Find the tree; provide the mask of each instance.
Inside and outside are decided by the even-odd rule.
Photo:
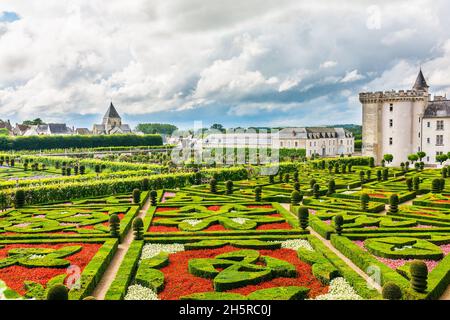
[[[335,193],[336,193],[336,187],[335,180],[333,179],[331,179],[328,184],[328,188],[327,195],[331,195]]]
[[[62,284],[55,284],[48,290],[46,300],[69,300],[68,289],[67,287]]]
[[[417,151],[417,155],[420,161],[422,161],[422,159],[426,157],[426,153],[422,151],[418,152]]]
[[[398,209],[399,199],[397,194],[392,194],[390,197],[389,202],[390,206],[389,209],[389,213],[397,213],[398,211]]]
[[[22,125],[41,125],[46,124],[42,119],[38,118],[37,118],[33,120],[27,120],[23,121]]]
[[[137,125],[136,130],[144,133],[145,134],[161,134],[170,135],[178,129],[175,125],[170,124],[158,123],[142,123]]]
[[[360,197],[361,205],[361,210],[363,211],[367,211],[368,207],[368,202],[369,204],[370,199],[369,195],[365,193],[362,193]]]
[[[110,227],[110,232],[111,236],[115,238],[119,238],[120,234],[120,220],[117,214],[112,214],[110,217],[109,221]]]
[[[299,204],[302,200],[301,194],[297,191],[293,191],[291,194],[291,205],[294,206],[298,206]]]
[[[135,240],[142,240],[143,238],[143,222],[141,218],[140,217],[136,217],[133,221],[133,225],[134,237]]]
[[[225,127],[224,129],[223,125],[219,124],[215,123],[217,124],[213,124],[210,128],[210,129],[217,130],[223,132],[225,132]]]
[[[333,218],[334,226],[338,235],[342,235],[341,234],[343,230],[344,219],[342,215],[338,214]]]
[[[412,162],[413,163],[414,163],[419,160],[419,156],[416,154],[411,154],[409,155],[408,156],[408,160]]]
[[[307,227],[309,222],[309,211],[307,207],[300,207],[298,210],[298,215],[299,223],[300,227],[304,230],[306,230]]]
[[[437,154],[436,159],[440,164],[441,166],[442,164],[442,163],[448,160],[448,156],[445,154],[440,154],[442,155],[438,155]]]
[[[408,178],[404,181],[406,181],[406,186],[407,184],[408,191],[412,191],[413,189],[413,180],[410,178]]]
[[[255,200],[256,202],[260,202],[261,200],[262,188],[259,186],[258,186],[254,189],[255,195]]]
[[[133,190],[133,195],[132,193],[133,199],[133,203],[135,204],[139,204],[141,200],[141,190],[136,188],[136,189]]]
[[[156,206],[157,204],[157,191],[155,190],[151,190],[150,192],[151,206]]]
[[[210,181],[210,192],[213,193],[217,193],[217,180],[214,178],[213,177]]]
[[[411,285],[412,289],[417,292],[421,293],[425,292],[427,288],[428,270],[427,266],[424,261],[420,260],[414,260],[410,265]]]
[[[226,183],[226,194],[230,195],[231,194],[233,193],[233,181],[229,180],[227,180]]]
[[[18,189],[20,190],[16,190],[15,195],[15,208],[22,208],[25,204],[25,194],[24,190]]]
[[[320,188],[319,184],[315,183],[317,184],[314,184],[312,194],[313,192],[313,195],[315,199],[319,199],[320,197]]]
[[[385,154],[383,158],[387,163],[391,163],[392,162],[394,158],[392,154]]]
[[[0,136],[8,136],[9,134],[9,130],[6,128],[0,128]]]

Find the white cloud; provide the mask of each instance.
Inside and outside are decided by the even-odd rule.
[[[345,83],[357,81],[365,78],[366,77],[360,74],[359,74],[357,69],[354,70],[346,73],[346,74],[340,81],[341,83]]]
[[[327,68],[331,68],[337,66],[337,62],[335,61],[330,60],[323,62],[320,66],[320,68],[327,69]]]
[[[230,105],[230,116],[256,110],[256,115],[270,114],[275,110],[286,112],[296,110],[292,105],[314,105],[316,99],[330,94],[338,100],[326,100],[330,107],[337,106],[348,98],[347,88],[354,95],[363,86],[370,90],[411,87],[421,62],[431,85],[443,90],[450,86],[450,33],[449,6],[445,0],[378,1],[377,9],[381,14],[380,28],[367,29],[369,2],[352,0],[339,1],[325,0],[310,2],[291,0],[231,0],[223,2],[200,0],[155,0],[111,1],[15,0],[1,1],[0,11],[16,12],[22,19],[11,22],[0,22],[0,116],[23,120],[30,117],[53,118],[69,122],[68,114],[102,114],[112,97],[120,112],[131,115],[213,108],[217,105]],[[220,121],[221,115],[212,113]],[[198,112],[199,118],[206,112]]]

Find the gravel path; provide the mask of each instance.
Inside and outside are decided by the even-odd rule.
[[[121,244],[119,244],[118,249],[109,265],[95,289],[92,295],[94,297],[98,300],[104,300],[105,295],[114,279],[124,258],[124,257],[130,246],[133,240],[133,230],[131,227],[129,231],[125,236]],[[137,216],[143,219],[150,206],[150,196],[140,211]]]
[[[356,272],[369,284],[379,292],[381,293],[382,287],[377,283],[358,267],[349,259],[345,256],[332,245],[330,241],[325,239],[312,229],[309,226],[308,229],[312,235],[313,235],[319,239],[326,246],[341,259],[351,268]],[[287,210],[293,215],[295,216],[289,209],[289,204],[282,204],[283,207]]]

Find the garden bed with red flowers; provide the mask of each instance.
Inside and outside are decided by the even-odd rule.
[[[105,269],[117,248],[117,240],[113,239],[107,240],[95,239],[81,241],[59,240],[30,241],[26,243],[16,243],[4,240],[0,242],[0,279],[21,298],[30,299],[45,299],[46,292],[53,284],[62,283],[69,288],[71,297],[78,299],[90,293],[96,283],[96,279]]]
[[[159,206],[150,213],[151,222],[147,224],[146,232],[151,233],[166,233],[189,232],[206,232],[223,231],[246,230],[290,230],[294,228],[287,218],[291,214],[283,212],[283,208],[275,208],[273,204],[221,204],[217,205]]]
[[[174,253],[169,256],[169,265],[160,269],[164,274],[165,282],[164,289],[159,293],[159,298],[163,300],[176,300],[183,296],[190,295],[196,293],[215,292],[213,280],[193,275],[189,270],[188,264],[191,259],[213,259],[222,254],[241,250],[231,246],[226,246],[221,248],[213,249],[191,250]],[[312,274],[311,266],[306,263],[300,261],[295,250],[281,248],[273,250],[258,250],[261,256],[269,256],[287,262],[296,268],[296,276],[292,277],[277,277],[255,284],[251,284],[228,290],[222,292],[236,293],[247,295],[257,290],[278,287],[297,286],[302,287],[306,287],[310,289],[308,296],[312,298],[328,292],[328,287],[324,285],[316,278]],[[218,268],[219,272],[224,270]],[[259,262],[258,265],[265,265]]]

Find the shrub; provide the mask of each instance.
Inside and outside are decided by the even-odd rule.
[[[149,180],[148,178],[144,178],[142,182],[142,190],[144,191],[148,191],[149,189]]]
[[[201,172],[196,172],[195,175],[195,183],[196,185],[200,185],[202,182],[202,176]]]
[[[439,179],[440,183],[440,192],[443,192],[445,188],[445,180],[446,179],[443,178]]]
[[[217,193],[217,180],[214,178],[213,177],[210,181],[210,192],[213,193]]]
[[[298,206],[301,200],[302,200],[301,195],[298,191],[293,191],[291,194],[291,204],[294,206]]]
[[[294,185],[294,190],[296,191],[300,191],[300,183],[299,182],[295,182]]]
[[[389,203],[390,204],[389,211],[391,213],[397,213],[398,211],[399,198],[397,194],[393,194],[390,196]]]
[[[141,190],[136,188],[137,189],[134,189],[132,194],[133,196],[133,201],[135,204],[139,204],[141,200]]]
[[[79,170],[80,174],[83,175],[85,174],[85,166],[84,165],[80,165]]]
[[[359,174],[361,183],[362,185],[365,181],[365,173],[362,169]]]
[[[401,300],[402,298],[402,292],[399,286],[396,284],[392,282],[389,282],[385,283],[382,289],[382,295],[383,299],[388,300]]]
[[[297,171],[295,171],[293,175],[293,179],[296,183],[297,182],[299,181],[299,172]]]
[[[377,180],[379,183],[382,179],[382,173],[380,169],[379,168],[376,172]]]
[[[141,218],[140,217],[136,217],[133,221],[133,225],[134,237],[135,240],[142,240],[143,238],[143,222]]]
[[[110,227],[110,233],[112,237],[118,238],[120,235],[120,220],[117,214],[112,214],[110,217],[109,221]]]
[[[328,184],[328,188],[327,195],[330,195],[335,193],[336,191],[336,185],[334,179],[331,179]]]
[[[315,183],[317,184],[314,184],[312,194],[313,192],[313,195],[315,199],[319,199],[320,197],[320,188],[319,184]]]
[[[432,182],[432,193],[436,194],[440,192],[440,189],[441,183],[439,179],[433,179]]]
[[[447,178],[447,167],[443,167],[441,170],[441,174],[442,178],[445,178],[443,179]]]
[[[419,260],[414,260],[411,264],[410,266],[411,284],[412,289],[417,292],[422,293],[426,291],[427,287],[428,270],[426,265],[423,261]]]
[[[98,300],[94,297],[92,296],[88,296],[84,298],[82,299],[84,300]]]
[[[94,170],[96,173],[100,173],[101,172],[101,168],[99,164],[97,164],[94,166]]]
[[[361,210],[363,211],[367,211],[368,207],[368,202],[369,204],[370,199],[369,195],[365,193],[362,193],[360,197],[361,205]]]
[[[413,180],[410,178],[408,178],[405,180],[406,184],[406,185],[408,189],[408,191],[412,191],[413,189]]]
[[[415,191],[419,191],[420,187],[420,180],[419,176],[414,176],[413,181],[414,189]]]
[[[20,190],[16,190],[15,195],[15,208],[22,208],[25,204],[25,192],[23,190],[19,189]]]
[[[309,212],[307,207],[300,207],[298,210],[298,215],[299,223],[300,227],[304,230],[308,227],[309,221]]]
[[[270,184],[274,184],[275,183],[274,179],[275,180],[274,178],[276,177],[274,175],[270,175],[269,178],[269,182]]]
[[[335,174],[339,174],[339,164],[337,161],[334,165],[334,172]]]
[[[368,170],[366,171],[367,181],[370,181],[371,177],[371,172],[372,174],[371,170]]]
[[[341,235],[343,229],[344,219],[342,215],[338,214],[333,219],[334,224],[336,231],[338,235]]]
[[[284,181],[285,183],[289,183],[290,179],[290,176],[287,172],[284,177]]]
[[[256,202],[260,202],[261,200],[262,188],[259,186],[258,186],[254,189],[255,195],[255,200]]]
[[[71,168],[69,167],[67,168],[66,169],[66,174],[67,176],[71,176]]]
[[[315,179],[311,179],[310,182],[310,188],[312,189],[315,184],[316,184],[316,180]]]
[[[230,195],[231,194],[233,193],[233,181],[229,180],[227,180],[226,183],[226,194]]]
[[[49,289],[47,295],[47,300],[67,300],[69,299],[67,287],[62,284],[56,284]]]
[[[151,190],[150,193],[151,204],[152,206],[156,206],[157,204],[157,191],[155,190]]]
[[[369,165],[371,168],[375,167],[375,159],[372,157],[370,157],[369,160]]]
[[[384,168],[383,171],[383,180],[386,181],[388,180],[389,176],[389,170],[388,168]]]

